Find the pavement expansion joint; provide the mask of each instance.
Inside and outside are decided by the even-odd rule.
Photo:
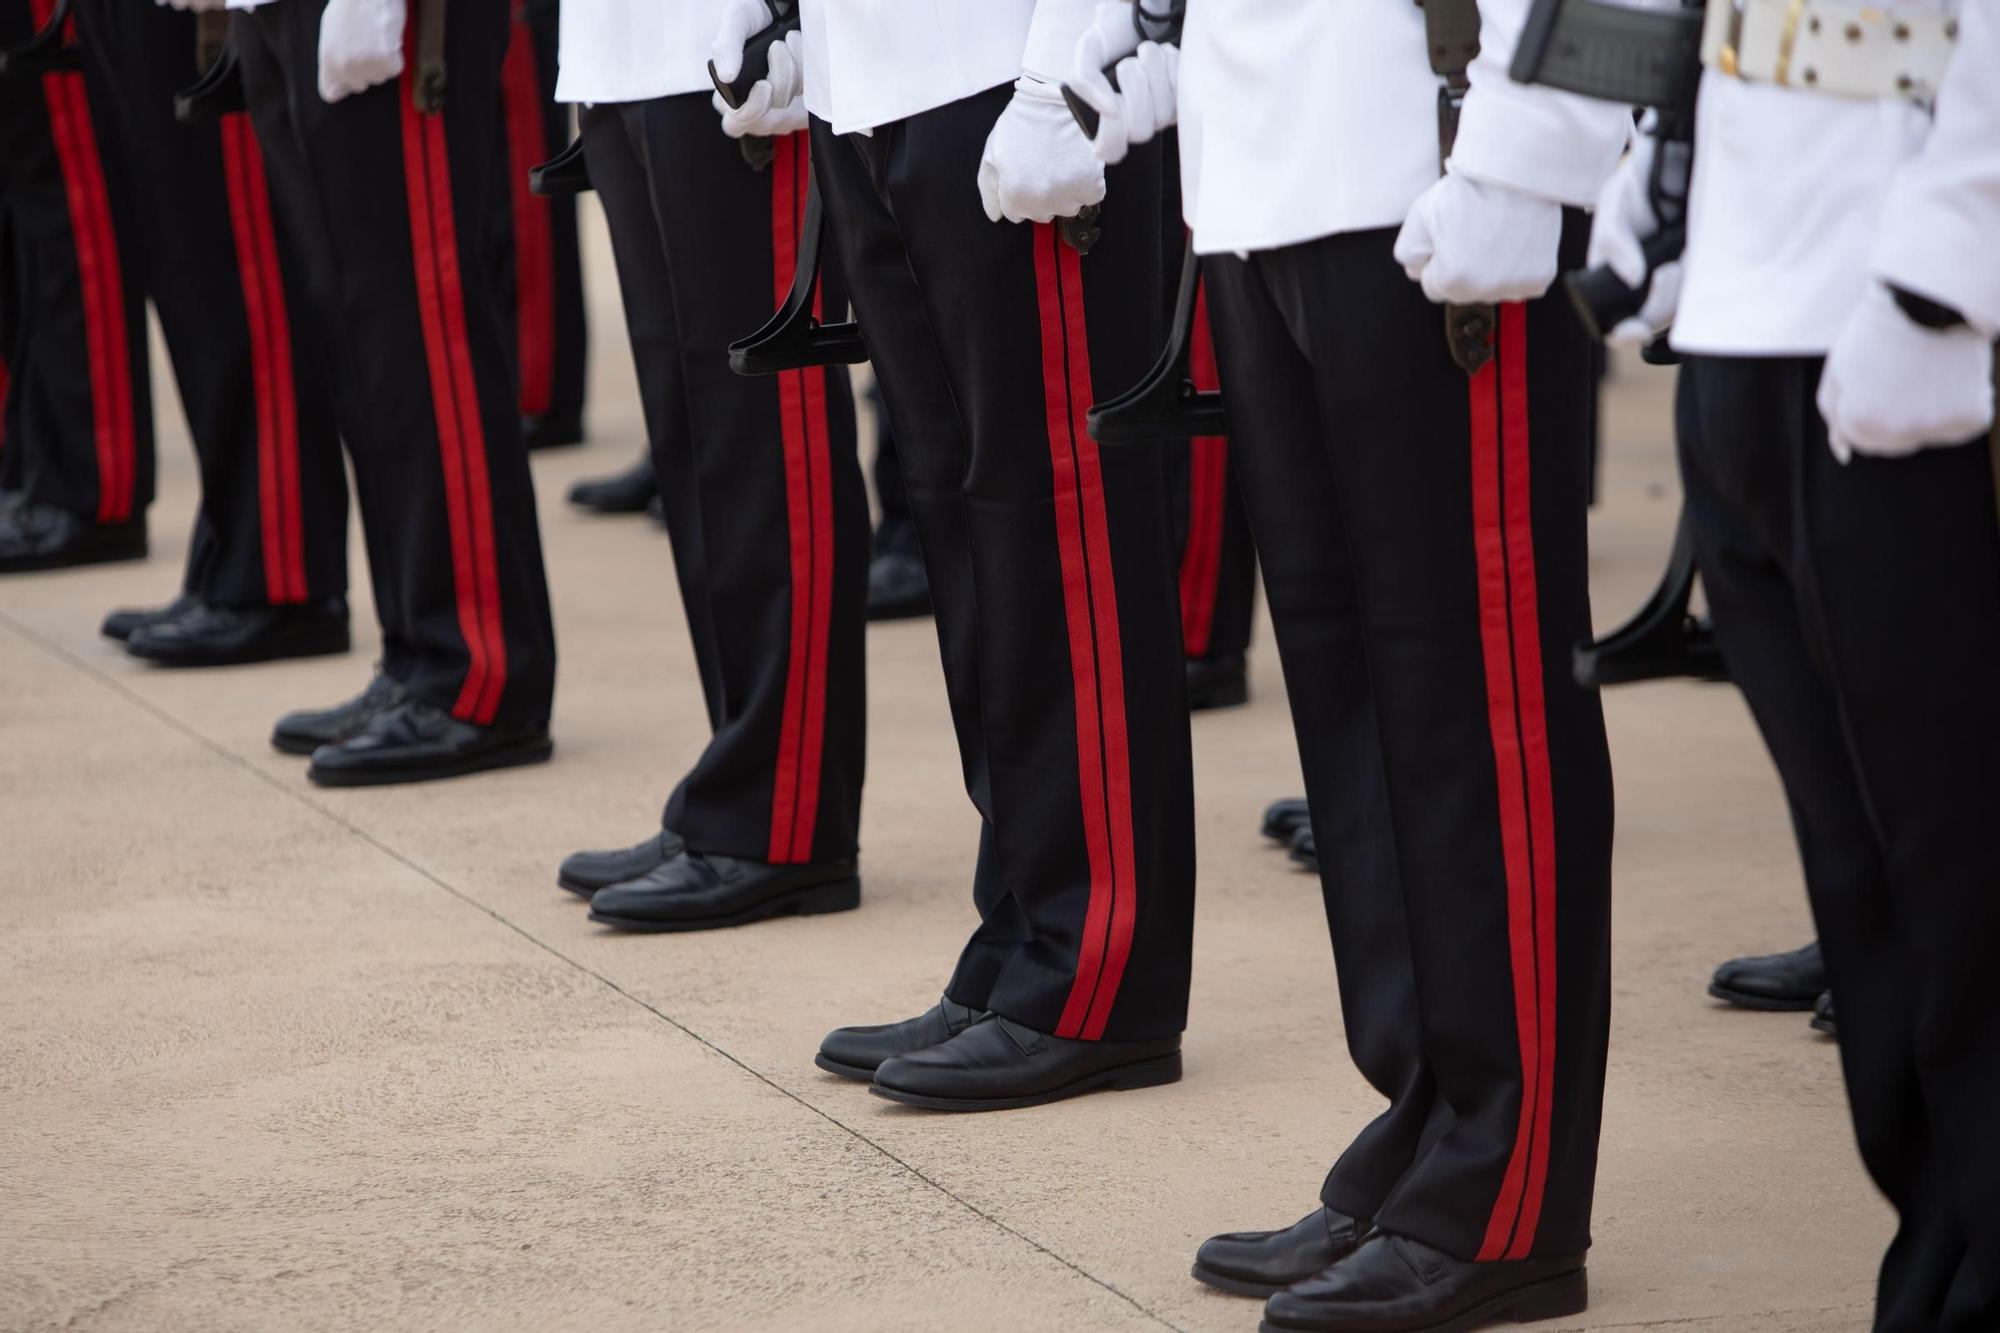
[[[853,1125],[828,1112],[603,973],[583,963],[499,911],[487,905],[341,813],[259,767],[249,759],[139,693],[123,681],[1,610],[0,619],[17,635],[223,759],[265,785],[297,802],[461,902],[681,1033],[803,1109],[846,1134],[970,1214],[1113,1295],[1152,1322],[1181,1333],[1181,1328],[1106,1278],[1086,1268],[973,1203]]]

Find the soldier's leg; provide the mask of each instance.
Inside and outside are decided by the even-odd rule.
[[[346,482],[325,364],[311,320],[301,319],[307,298],[294,244],[275,217],[264,160],[247,112],[231,112],[217,121],[185,126],[174,119],[171,99],[195,77],[195,18],[171,9],[82,0],[77,10],[89,58],[111,88],[124,134],[147,169],[134,174],[148,214],[149,290],[161,321],[200,465],[202,492],[184,586],[217,614],[185,624],[152,619],[133,651],[150,658],[188,664],[336,650],[346,645]],[[303,608],[286,616],[241,614],[279,607]]]

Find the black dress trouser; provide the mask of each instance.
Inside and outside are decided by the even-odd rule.
[[[593,180],[609,223],[677,574],[714,733],[667,803],[663,820],[694,849],[762,862],[799,864],[854,856],[857,847],[866,732],[864,626],[870,528],[845,366],[743,378],[728,369],[727,345],[766,322],[792,283],[808,180],[808,144],[803,132],[773,141],[770,165],[756,170],[720,128],[707,93],[584,108],[581,123]],[[822,270],[822,307],[839,310],[846,297]]]
[[[1391,1103],[1344,1151],[1322,1187],[1327,1205],[1468,1260],[1581,1254],[1588,1246],[1609,1018],[1611,779],[1599,698],[1571,681],[1570,648],[1589,631],[1585,530],[1590,382],[1587,338],[1562,296],[1501,308],[1495,359],[1469,380],[1448,356],[1441,314],[1393,260],[1393,230],[1343,234],[1275,251],[1204,259],[1210,312],[1231,414],[1231,444],[1264,576],[1305,774],[1349,1047],[1358,1069]],[[1583,219],[1574,217],[1564,258],[1580,260]]]
[[[1777,763],[1786,791],[1840,1022],[1840,1047],[1862,1159],[1901,1217],[1880,1272],[1875,1326],[1882,1330],[1989,1330],[2000,1326],[2000,1142],[1993,1133],[2000,1100],[2000,997],[1992,978],[1993,941],[2000,940],[2000,847],[1991,832],[2000,789],[2000,542],[1991,454],[1986,439],[1897,459],[1834,460],[1815,400],[1822,364],[1817,358],[1690,358],[1681,372],[1678,435],[1687,505],[1719,644]]]
[[[587,328],[575,196],[537,197],[529,188],[530,169],[555,156],[569,141],[570,108],[554,100],[558,66],[558,0],[512,0],[513,24],[501,72],[499,120],[504,140],[505,188],[496,192],[494,211],[493,276],[511,338],[511,353],[519,384],[519,411],[524,418],[580,422],[585,397]]]
[[[129,154],[105,86],[78,70],[0,79],[0,362],[6,384],[4,421],[0,421],[0,488],[108,525],[142,517],[154,494],[154,441],[146,336],[140,218],[125,165]],[[50,18],[55,0],[0,0],[0,43],[18,45]]]
[[[1184,672],[1161,451],[1150,448],[1100,452],[1083,427],[1094,386],[1136,383],[1164,336],[1161,164],[1157,146],[1112,169],[1100,240],[1086,257],[1061,241],[1057,228],[988,222],[975,183],[984,141],[1011,92],[1005,86],[853,136],[813,123],[815,165],[891,419],[930,586],[967,789],[984,822],[973,890],[981,918],[946,992],[957,1002],[994,1011],[1038,1031],[1085,1039],[1140,1039],[1179,1033],[1185,1025],[1193,899],[1192,790]]]
[[[148,222],[137,241],[144,260],[143,285],[160,319],[196,451],[202,498],[190,544],[185,587],[212,605],[243,607],[317,601],[346,591],[347,491],[325,362],[309,317],[302,258],[291,235],[276,223],[261,149],[247,113],[231,112],[218,120],[184,126],[173,117],[173,94],[197,78],[194,15],[120,0],[76,0],[88,78],[102,84],[130,153],[132,184]]]
[[[549,717],[554,675],[554,641],[530,476],[485,240],[493,191],[505,188],[494,122],[510,21],[506,9],[483,0],[452,0],[447,31],[449,87],[441,113],[425,113],[414,104],[414,61],[402,78],[330,105],[316,91],[319,0],[282,0],[236,16],[231,30],[281,218],[304,252],[313,311],[333,360],[338,424],[351,453],[383,643],[383,669],[416,696],[475,724],[542,724]]]
[[[1254,546],[1227,438],[1199,436],[1173,448],[1168,474],[1178,540],[1181,613],[1187,658],[1202,660],[1239,657],[1248,649],[1254,614],[1257,568]],[[1204,291],[1199,298],[1190,352],[1190,373],[1196,389],[1213,390],[1219,384]]]

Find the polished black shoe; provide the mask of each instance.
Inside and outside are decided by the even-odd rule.
[[[1191,1275],[1207,1285],[1234,1294],[1264,1298],[1315,1275],[1352,1253],[1368,1236],[1371,1224],[1351,1218],[1323,1205],[1288,1228],[1272,1231],[1226,1233],[1212,1237],[1199,1247]]]
[[[220,666],[345,653],[350,647],[347,603],[343,596],[308,605],[242,608],[219,607],[201,604],[181,616],[136,629],[126,640],[126,649],[133,656],[168,667]]]
[[[1733,959],[1718,967],[1709,987],[1709,995],[1740,1007],[1766,1011],[1809,1011],[1829,986],[1818,942],[1787,953]]]
[[[682,854],[685,849],[682,839],[672,829],[664,829],[625,849],[579,851],[565,858],[560,866],[557,883],[561,887],[588,899],[601,889],[639,878]]]
[[[868,572],[867,620],[878,621],[919,617],[931,614],[932,606],[925,567],[919,554],[891,549],[872,556]]]
[[[108,614],[100,626],[103,636],[122,642],[128,640],[135,630],[177,619],[201,605],[199,599],[191,592],[183,591],[171,602],[163,606],[150,608],[120,608]]]
[[[1246,662],[1242,654],[1213,659],[1186,659],[1188,705],[1191,711],[1207,711],[1243,705],[1249,700]]]
[[[274,748],[287,754],[310,755],[322,746],[339,742],[354,734],[376,714],[401,702],[405,696],[400,684],[378,670],[361,695],[325,709],[295,711],[282,716],[271,735]]]
[[[650,455],[642,455],[638,461],[624,471],[608,476],[579,481],[569,490],[568,499],[571,504],[596,513],[609,514],[642,513],[658,494],[656,476]]]
[[[1312,827],[1308,823],[1295,830],[1288,849],[1288,859],[1303,870],[1317,874],[1320,868],[1316,853],[1316,841]]]
[[[1526,1323],[1578,1315],[1588,1307],[1588,1287],[1584,1256],[1477,1263],[1461,1260],[1410,1239],[1377,1232],[1345,1258],[1318,1274],[1270,1296],[1260,1328],[1267,1333],[1461,1333],[1498,1322]]]
[[[1308,803],[1305,797],[1279,799],[1267,806],[1263,815],[1260,830],[1263,837],[1288,846],[1298,829],[1309,826],[1310,819]]]
[[[877,1069],[870,1091],[891,1101],[932,1110],[961,1111],[997,1110],[1040,1105],[1098,1089],[1125,1090],[1175,1083],[1183,1073],[1180,1036],[1144,1041],[1082,1041],[1043,1034],[991,1014],[941,1044],[887,1059]]]
[[[307,776],[319,786],[370,786],[445,779],[484,771],[547,761],[554,746],[545,724],[497,724],[480,726],[460,720],[430,702],[407,697],[376,713],[347,737],[314,750]]]
[[[589,919],[621,930],[658,933],[696,931],[731,927],[780,916],[829,914],[859,907],[861,885],[853,859],[811,864],[770,864],[689,850],[634,879],[602,888],[592,898]]]
[[[0,574],[53,569],[144,558],[148,550],[146,521],[141,517],[114,524],[96,524],[90,517],[31,500],[21,499],[0,513]]]
[[[577,445],[583,443],[584,435],[581,418],[572,416],[537,415],[521,417],[521,433],[526,446],[530,451]]]
[[[1829,991],[1820,995],[1815,1003],[1810,1026],[1815,1030],[1830,1036],[1838,1038],[1839,1032],[1838,1022],[1832,993]]]
[[[939,1004],[917,1017],[892,1024],[838,1028],[826,1036],[814,1060],[818,1068],[842,1077],[869,1082],[883,1061],[941,1044],[987,1016],[986,1011],[969,1008],[942,997]]]

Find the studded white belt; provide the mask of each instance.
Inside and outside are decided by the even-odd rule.
[[[1927,104],[1933,99],[1956,45],[1958,22],[1954,15],[1938,11],[1913,12],[1814,0],[1709,0],[1702,51],[1703,64],[1709,69],[1742,80],[1854,98],[1900,99]]]

